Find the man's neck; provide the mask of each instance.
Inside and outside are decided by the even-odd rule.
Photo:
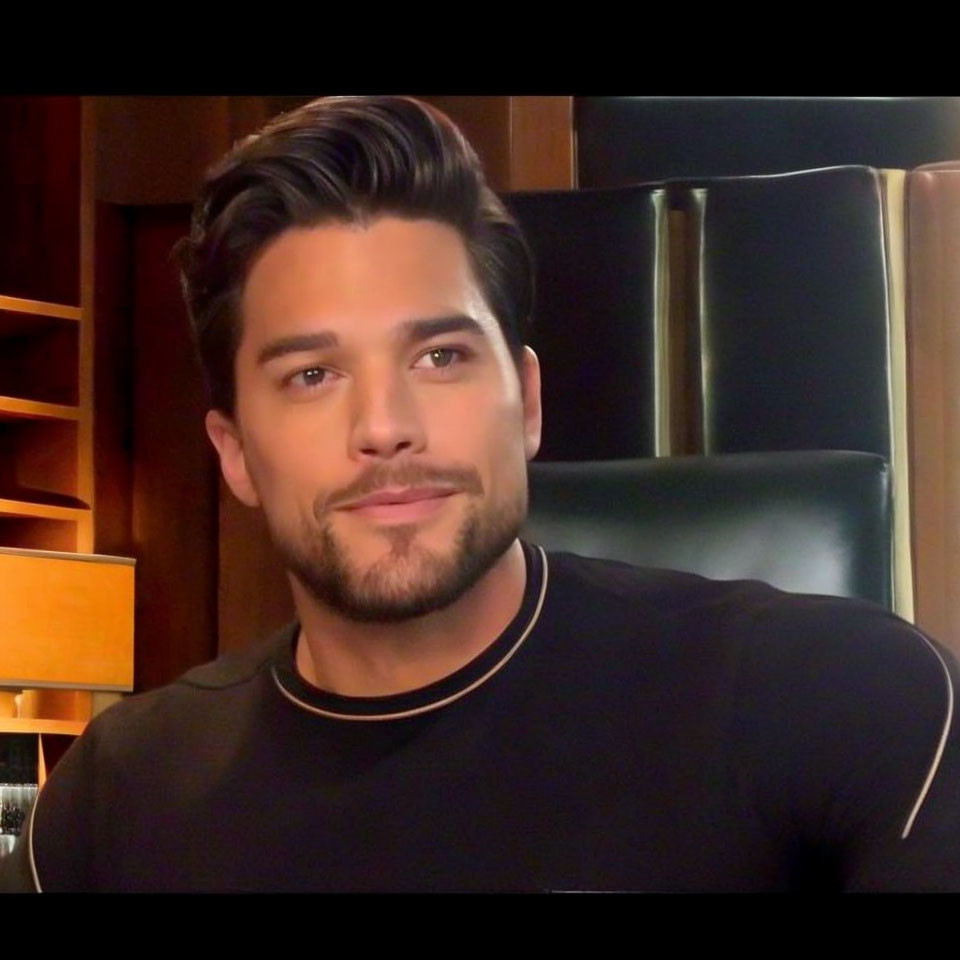
[[[472,660],[496,640],[520,609],[526,584],[526,565],[521,544],[517,539],[486,574],[453,604],[441,610],[400,623],[358,623],[317,602],[295,578],[291,578],[294,600],[301,625],[296,654],[297,671],[311,684],[334,693],[349,696],[385,696],[418,688],[448,676]]]

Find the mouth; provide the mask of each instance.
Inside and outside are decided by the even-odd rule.
[[[389,523],[412,523],[428,519],[440,511],[449,498],[457,494],[458,490],[446,487],[420,487],[384,489],[349,503],[340,508],[343,513],[368,520]]]

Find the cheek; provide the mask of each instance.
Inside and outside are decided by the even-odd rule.
[[[460,429],[473,437],[474,448],[471,452],[473,461],[484,476],[485,484],[494,500],[512,497],[516,487],[526,483],[526,458],[524,440],[522,410],[515,404],[506,402],[483,413],[481,408],[475,409]]]
[[[249,373],[244,380],[242,370],[238,375],[238,414],[244,426],[245,446],[251,450],[261,482],[279,486],[291,478],[301,476],[312,460],[319,459],[318,441],[325,435],[315,409],[305,405],[293,405],[283,400],[274,384],[265,375],[255,376]]]
[[[248,468],[261,499],[273,512],[297,509],[297,504],[302,500],[312,501],[322,481],[322,476],[319,471],[322,464],[321,452],[298,432],[283,429],[282,425],[276,424],[266,435],[268,439],[248,444]]]
[[[521,407],[508,398],[500,397],[491,401],[490,390],[470,390],[455,396],[451,393],[430,408],[430,442],[444,445],[450,455],[458,448],[464,457],[480,462],[487,458],[496,459],[518,442],[522,445],[523,416]]]

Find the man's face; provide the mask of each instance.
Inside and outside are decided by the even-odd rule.
[[[444,607],[461,595],[495,563],[516,537],[527,509],[526,460],[536,454],[540,435],[539,374],[535,356],[526,349],[520,377],[497,322],[482,297],[459,233],[439,222],[383,216],[367,224],[334,224],[289,230],[267,246],[251,268],[242,298],[243,331],[235,362],[237,407],[233,422],[214,410],[208,416],[208,431],[218,450],[227,482],[244,503],[263,506],[274,540],[295,576],[315,598],[355,620],[398,621]]]

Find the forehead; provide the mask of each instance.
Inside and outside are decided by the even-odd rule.
[[[365,224],[330,223],[319,226],[289,229],[269,244],[253,264],[242,295],[243,340],[254,340],[322,325],[372,333],[411,318],[465,312],[486,327],[497,327],[475,280],[463,239],[453,227],[434,221],[381,217]]]

